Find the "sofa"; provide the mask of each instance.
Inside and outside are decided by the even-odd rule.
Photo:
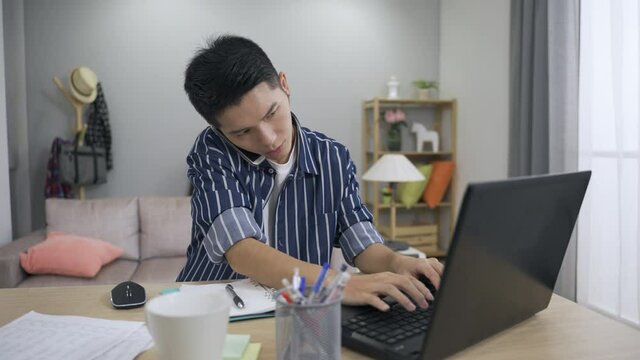
[[[186,251],[190,242],[191,222],[189,197],[132,197],[85,200],[55,199],[46,199],[46,228],[15,240],[10,243],[0,247],[0,288],[19,287],[66,286],[116,284],[123,281],[130,280],[137,282],[173,282],[186,262]],[[114,261],[104,266],[94,278],[84,278],[55,275],[29,275],[20,266],[20,254],[44,240],[48,231],[57,231],[104,240],[123,249],[123,254]]]

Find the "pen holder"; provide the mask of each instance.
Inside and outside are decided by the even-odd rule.
[[[326,360],[341,359],[341,296],[325,303],[301,304],[289,304],[280,295],[280,291],[274,294],[276,301],[276,343],[278,360],[328,359]]]

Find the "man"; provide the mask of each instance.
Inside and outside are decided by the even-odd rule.
[[[333,246],[340,247],[349,263],[358,267],[364,275],[353,276],[344,290],[344,302],[348,304],[369,304],[381,310],[388,310],[388,305],[380,299],[380,295],[391,295],[409,310],[428,307],[427,299],[434,298],[427,288],[418,278],[422,273],[438,288],[443,267],[436,259],[418,259],[397,254],[383,245],[383,240],[372,224],[372,216],[359,197],[355,167],[345,147],[322,134],[302,127],[290,108],[290,91],[285,73],[278,73],[267,56],[258,45],[247,39],[234,36],[220,36],[197,53],[186,70],[184,87],[192,104],[210,125],[198,136],[188,158],[188,176],[193,186],[192,205],[192,241],[187,251],[188,261],[176,280],[190,281],[232,279],[247,276],[271,287],[280,288],[282,278],[290,278],[295,267],[312,283],[319,275],[323,263],[330,261]],[[329,278],[336,274],[330,271]]]

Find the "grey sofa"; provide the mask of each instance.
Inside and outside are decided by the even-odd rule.
[[[108,284],[114,284],[127,280],[139,282],[169,282],[174,281],[186,260],[186,250],[190,242],[191,222],[189,197],[136,197],[132,198],[121,198],[82,200],[50,199],[46,200],[46,212],[47,232],[56,230],[74,234],[92,237],[107,241],[124,249],[122,256],[106,266],[92,279],[77,278],[57,275],[29,275],[20,267],[19,254],[45,239],[45,230],[33,233],[0,247],[0,288],[15,287],[66,286]]]

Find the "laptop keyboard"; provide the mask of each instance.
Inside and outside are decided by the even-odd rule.
[[[372,307],[366,311],[359,314],[352,318],[343,320],[342,326],[352,331],[386,344],[392,345],[402,340],[418,334],[424,333],[429,325],[433,312],[433,305],[426,309],[417,308],[415,311],[408,311],[398,303],[394,303],[388,312],[382,312]]]

